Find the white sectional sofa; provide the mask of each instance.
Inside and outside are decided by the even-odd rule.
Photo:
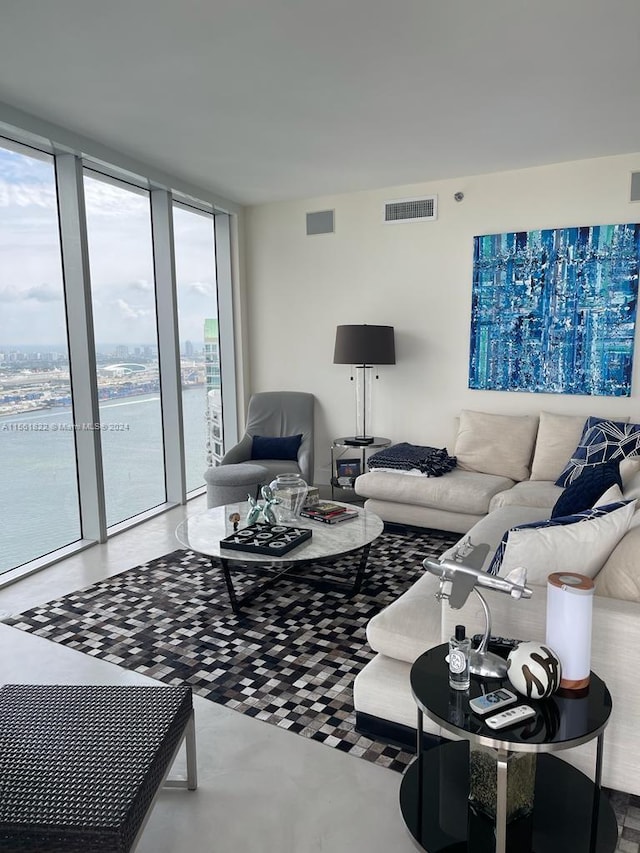
[[[474,545],[487,542],[491,549],[483,567],[487,567],[505,531],[514,526],[548,518],[561,489],[553,484],[579,442],[584,419],[542,413],[537,432],[531,427],[527,441],[508,443],[504,434],[501,447],[512,452],[509,473],[515,474],[516,448],[522,454],[530,446],[530,478],[502,477],[499,472],[475,472],[480,479],[459,505],[464,511],[456,512],[455,493],[463,493],[474,472],[459,470],[438,479],[380,472],[363,475],[356,484],[359,493],[368,496],[367,505],[388,521],[464,532]],[[637,659],[640,646],[640,524],[635,523],[612,550],[595,578],[591,668],[606,682],[613,698],[613,712],[605,737],[603,785],[640,795],[640,666]],[[376,656],[358,675],[353,686],[358,729],[412,743],[417,711],[408,683],[411,664],[425,650],[448,640],[457,623],[465,624],[470,635],[484,630],[484,616],[476,596],[471,596],[462,610],[452,610],[446,601],[435,600],[439,580],[427,572],[406,593],[374,617],[367,626],[367,639]],[[515,601],[508,596],[486,592],[493,619],[492,634],[513,638],[545,640],[546,629],[546,585],[530,582],[535,592],[530,600]],[[562,756],[592,777],[595,763],[595,743],[564,752]],[[640,475],[637,464],[631,464],[623,481],[623,498],[640,499]],[[461,430],[476,419],[474,413],[461,415]],[[425,717],[425,731],[439,736],[439,729]],[[490,468],[489,458],[478,453],[474,463]],[[505,488],[499,488],[498,480],[511,480]],[[447,502],[445,509],[437,506],[440,499]],[[509,423],[499,418],[494,426]],[[500,458],[495,442],[491,450]],[[386,485],[378,480],[388,476]]]
[[[539,417],[499,415],[464,410],[460,416],[458,429],[452,453],[457,459],[457,468],[443,477],[428,477],[424,475],[374,470],[360,476],[355,483],[355,491],[365,499],[365,508],[375,512],[386,522],[465,533],[489,512],[502,506],[513,505],[537,507],[544,511],[552,508],[562,491],[555,481],[578,444],[586,420],[584,416],[563,415],[541,412]],[[616,417],[617,421],[629,420]]]

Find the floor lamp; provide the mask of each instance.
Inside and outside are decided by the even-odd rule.
[[[394,328],[390,326],[365,325],[342,325],[337,327],[333,363],[338,364],[350,364],[355,368],[356,386],[356,435],[346,440],[348,444],[359,445],[371,444],[375,438],[367,434],[371,418],[371,386],[372,370],[374,365],[395,364]]]

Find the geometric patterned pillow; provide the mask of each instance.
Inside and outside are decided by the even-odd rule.
[[[557,486],[566,486],[574,481],[581,474],[585,467],[614,460],[620,461],[631,456],[636,456],[640,454],[640,424],[635,424],[607,421],[602,421],[597,418],[588,418],[579,444],[568,463],[556,482]]]

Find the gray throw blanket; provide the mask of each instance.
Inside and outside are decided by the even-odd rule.
[[[381,468],[401,470],[408,470],[417,469],[429,476],[441,476],[456,467],[456,458],[448,455],[446,448],[439,449],[427,446],[418,446],[403,442],[389,447],[369,457],[367,463],[369,468]]]

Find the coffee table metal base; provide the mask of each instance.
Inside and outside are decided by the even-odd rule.
[[[370,548],[370,543],[359,549],[360,555],[354,579],[352,584],[335,575],[326,574],[322,576],[301,574],[299,570],[308,564],[318,564],[326,561],[312,560],[307,563],[299,562],[284,563],[280,561],[272,564],[242,563],[241,557],[230,559],[225,557],[211,558],[212,567],[221,566],[233,612],[239,614],[244,606],[273,586],[283,577],[287,576],[312,583],[325,583],[342,590],[350,597],[359,593],[364,579]],[[264,579],[255,583],[242,595],[238,595],[234,586],[232,574],[237,563],[241,563],[243,572],[264,576]],[[348,556],[347,552],[340,557]]]
[[[431,853],[493,853],[496,847],[495,823],[476,812],[469,806],[469,743],[465,741],[447,743],[421,753],[407,769],[401,782],[400,805],[404,820],[414,840],[420,848]],[[617,825],[613,810],[606,796],[583,774],[571,765],[547,754],[538,754],[537,761],[534,807],[532,816],[513,821],[507,825],[506,851],[513,853],[613,853],[617,842]]]

